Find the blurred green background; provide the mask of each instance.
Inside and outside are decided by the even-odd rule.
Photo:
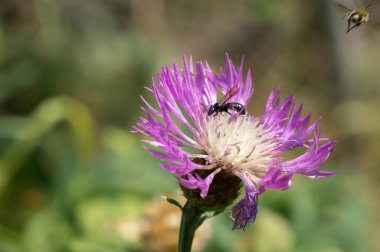
[[[340,172],[339,176],[316,182],[297,176],[291,189],[284,192],[268,191],[260,199],[260,211],[256,222],[244,231],[231,231],[232,224],[227,211],[210,221],[208,230],[200,232],[198,251],[252,251],[256,252],[307,251],[329,252],[352,251],[380,251],[380,199],[380,114],[380,32],[365,26],[345,34],[346,23],[331,1],[297,0],[289,1],[271,0],[209,0],[1,0],[0,5],[0,252],[49,251],[173,251],[169,245],[155,246],[161,241],[176,241],[175,223],[158,223],[169,215],[161,195],[178,195],[176,179],[158,167],[158,162],[142,149],[139,136],[129,133],[141,114],[140,94],[153,99],[145,89],[162,65],[181,60],[183,53],[190,54],[196,59],[207,60],[216,72],[225,61],[227,51],[237,65],[244,54],[246,69],[252,69],[255,91],[249,110],[254,114],[261,113],[268,93],[275,86],[281,86],[284,94],[296,94],[297,102],[303,102],[305,111],[313,111],[315,119],[322,114],[323,135],[338,141],[337,148],[324,168]],[[380,21],[380,2],[370,8],[371,18]],[[355,7],[355,2],[341,0],[349,7]]]

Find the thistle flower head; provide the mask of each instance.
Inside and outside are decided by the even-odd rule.
[[[236,69],[227,55],[225,70],[221,68],[220,74],[215,74],[207,63],[196,62],[195,69],[191,58],[189,64],[184,56],[182,69],[175,63],[171,66],[163,67],[161,73],[157,75],[156,81],[152,79],[152,88],[147,88],[155,96],[157,107],[152,106],[143,98],[146,117],[142,117],[134,128],[136,132],[146,135],[151,138],[143,141],[151,146],[145,148],[155,157],[163,161],[160,166],[176,176],[187,198],[204,210],[221,211],[235,200],[242,184],[245,188],[245,196],[232,208],[231,217],[234,221],[234,228],[245,228],[248,223],[255,220],[258,208],[258,198],[266,189],[283,190],[290,188],[293,175],[300,174],[313,179],[319,179],[334,175],[335,173],[318,169],[325,163],[333,149],[335,142],[320,137],[320,132],[317,128],[319,120],[310,124],[311,114],[302,117],[302,105],[297,106],[293,95],[281,100],[281,92],[276,88],[270,93],[262,115],[256,116],[243,113],[233,109],[222,110],[210,115],[209,108],[220,100],[217,95],[219,90],[225,96],[231,90],[235,90],[234,94],[223,104],[236,103],[246,107],[253,92],[250,70],[243,79],[243,62]],[[289,160],[285,159],[282,154],[296,148],[304,148],[304,153],[297,157]]]

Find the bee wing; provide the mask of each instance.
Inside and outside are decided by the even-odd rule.
[[[377,0],[374,0],[366,6],[366,10],[367,9],[373,5],[376,1]]]
[[[238,86],[234,86],[234,87],[227,91],[227,92],[220,101],[221,104],[224,104],[225,103],[236,94],[237,94],[238,90],[239,92],[239,88]]]
[[[338,11],[342,12],[346,14],[353,11],[352,10],[352,9],[349,8],[341,4],[335,3],[334,4],[334,5]]]
[[[377,30],[380,30],[380,23],[374,21],[370,19],[368,23],[369,23],[371,27]]]

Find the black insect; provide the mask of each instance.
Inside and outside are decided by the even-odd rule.
[[[227,101],[235,95],[239,90],[240,89],[236,86],[235,86],[228,91],[220,101],[210,106],[208,113],[209,116],[214,114],[215,117],[218,113],[225,112],[229,114],[229,110],[233,110],[239,112],[239,114],[245,114],[245,108],[241,103],[233,102],[227,103]]]

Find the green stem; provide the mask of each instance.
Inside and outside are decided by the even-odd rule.
[[[179,239],[179,252],[191,252],[191,249],[194,236],[195,232],[197,229],[203,222],[208,216],[205,213],[205,211],[191,205],[192,204],[188,202],[183,206],[182,210],[182,214],[180,230]]]

